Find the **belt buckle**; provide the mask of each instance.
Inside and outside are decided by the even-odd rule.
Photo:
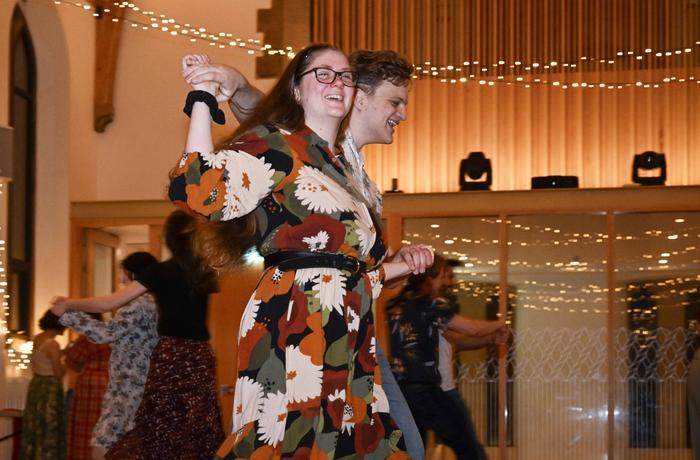
[[[354,274],[359,273],[361,266],[359,259],[349,256],[345,256],[346,260],[350,260],[354,263],[354,267],[347,270]]]

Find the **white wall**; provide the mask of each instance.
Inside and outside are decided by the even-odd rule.
[[[0,1],[0,30],[9,31],[15,5],[19,4],[28,22],[36,54],[38,71],[37,170],[35,249],[35,319],[41,315],[52,296],[68,291],[69,205],[71,201],[163,199],[168,172],[178,159],[184,142],[186,120],[181,108],[188,89],[180,77],[180,58],[187,53],[208,53],[213,60],[235,66],[252,79],[256,60],[241,49],[215,49],[202,42],[194,44],[182,37],[174,37],[160,31],[123,28],[118,59],[114,97],[115,118],[103,134],[93,131],[93,111],[95,20],[90,13],[72,6],[55,4],[50,0],[18,1]],[[212,32],[230,32],[241,38],[263,38],[256,32],[257,9],[269,7],[269,0],[241,2],[171,0],[167,3],[149,0],[137,4],[143,9],[165,14],[180,22],[205,27]],[[9,116],[9,33],[0,34],[0,124],[7,125]],[[227,114],[230,124],[214,132],[220,138],[234,130],[233,116]],[[253,81],[265,91],[273,81]],[[132,11],[126,17],[137,18]]]
[[[20,6],[30,27],[37,65],[37,103],[36,184],[34,300],[36,312],[43,312],[52,296],[66,291],[68,283],[68,175],[69,167],[68,154],[70,142],[68,113],[70,105],[69,80],[65,42],[62,26],[55,8],[40,2],[21,2]],[[9,116],[8,88],[9,58],[9,34],[2,34],[0,44],[2,67],[0,84],[2,124],[7,124]],[[5,2],[0,10],[0,29],[9,30],[15,2]]]
[[[71,197],[72,201],[93,200],[154,199],[163,198],[169,170],[173,167],[182,150],[187,119],[181,111],[188,88],[180,77],[180,58],[186,53],[208,53],[213,60],[236,66],[248,76],[254,77],[255,59],[241,49],[215,49],[203,42],[192,44],[184,37],[174,37],[162,32],[125,27],[122,31],[114,97],[115,119],[102,134],[92,131],[92,95],[94,59],[94,35],[92,18],[79,9],[63,7],[66,23],[70,22],[69,48],[76,51],[71,53],[72,76],[71,85],[77,103],[72,119]],[[139,2],[141,8],[163,13],[179,21],[202,26],[213,32],[231,32],[242,38],[263,38],[256,32],[257,8],[267,8],[270,1],[228,2],[209,0],[194,3],[180,0],[167,2],[151,1]],[[218,136],[231,132],[234,125],[216,131]],[[258,82],[266,90],[271,82]]]

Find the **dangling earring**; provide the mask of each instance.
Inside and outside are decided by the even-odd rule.
[[[300,94],[298,88],[294,88],[294,98],[297,103],[301,103],[301,99]]]

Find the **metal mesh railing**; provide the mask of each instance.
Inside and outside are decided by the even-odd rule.
[[[693,348],[693,336],[682,328],[671,329],[659,328],[645,334],[622,328],[615,330],[613,336],[613,382],[608,381],[608,334],[606,328],[554,329],[543,328],[515,331],[507,356],[507,405],[509,458],[526,459],[556,459],[563,458],[598,459],[607,457],[609,396],[614,395],[614,458],[655,459],[689,459],[685,384]],[[459,390],[470,408],[478,434],[484,444],[497,446],[498,408],[498,370],[497,360],[493,357],[484,361],[464,363],[459,368]]]

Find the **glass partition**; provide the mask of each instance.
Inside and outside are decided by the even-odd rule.
[[[644,459],[688,459],[689,436],[686,403],[686,382],[689,360],[697,344],[689,328],[690,322],[700,314],[700,256],[697,249],[700,245],[700,212],[682,213],[641,213],[616,215],[616,247],[615,330],[615,389],[616,411],[615,436],[615,458]]]
[[[510,217],[508,221],[508,285],[512,291],[508,301],[512,304],[514,337],[509,357],[509,366],[513,368],[513,374],[508,383],[512,385],[514,438],[513,443],[519,459],[580,459],[603,458],[606,451],[607,398],[606,349],[607,293],[607,224],[605,214],[560,214]]]
[[[611,447],[615,458],[644,459],[688,459],[690,445],[686,399],[688,365],[699,340],[688,330],[691,321],[700,317],[700,212],[679,213],[637,213],[615,214],[609,223],[607,213],[562,214],[510,216],[504,223],[496,217],[412,218],[403,220],[403,243],[431,244],[440,255],[460,261],[454,293],[459,300],[461,313],[477,318],[494,319],[499,308],[499,226],[506,225],[508,306],[508,319],[514,331],[507,355],[506,396],[507,443],[509,459],[607,458]],[[498,353],[494,347],[459,354],[459,390],[470,408],[479,438],[492,456],[498,458]],[[608,293],[608,279],[615,280],[612,305]],[[607,233],[615,229],[611,242]]]
[[[496,319],[499,306],[499,220],[494,217],[455,217],[451,218],[421,218],[405,219],[403,223],[403,244],[430,244],[440,256],[460,262],[454,269],[456,284],[453,288],[461,314],[478,319]],[[459,352],[458,357],[458,388],[471,413],[477,434],[489,453],[495,455],[495,450],[487,446],[498,446],[498,349],[492,346],[476,350]]]

